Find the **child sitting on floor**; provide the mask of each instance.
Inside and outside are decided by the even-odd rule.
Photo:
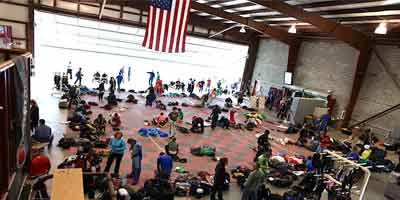
[[[118,113],[114,113],[112,116],[112,117],[109,123],[110,123],[113,128],[116,128],[120,126],[121,124],[121,119],[119,114]]]
[[[162,127],[166,125],[168,121],[168,119],[166,115],[165,116],[163,112],[162,111],[159,115],[153,118],[153,124],[157,126]]]

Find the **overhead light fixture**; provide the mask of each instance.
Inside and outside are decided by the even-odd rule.
[[[291,25],[291,26],[288,31],[290,33],[291,33],[295,34],[297,31],[296,26],[295,25]]]
[[[387,24],[384,22],[382,22],[382,24],[381,22],[375,30],[374,33],[377,34],[387,34]]]
[[[239,32],[242,33],[246,33],[246,31],[244,27],[245,26],[241,26],[241,28]]]

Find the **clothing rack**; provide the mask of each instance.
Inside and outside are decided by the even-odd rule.
[[[370,177],[371,173],[369,169],[342,156],[334,152],[327,150],[325,150],[324,153],[326,153],[332,156],[337,160],[334,161],[339,160],[347,164],[350,166],[353,166],[359,168],[365,173],[361,189],[359,200],[363,200],[364,198],[365,193]],[[324,174],[324,177],[334,182],[339,185],[341,185],[341,182],[337,180],[333,177],[327,174]]]

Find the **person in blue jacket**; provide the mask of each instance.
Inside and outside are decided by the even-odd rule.
[[[118,73],[120,74],[116,77],[117,81],[117,88],[119,92],[121,89],[120,87],[122,82],[123,82],[123,74],[122,73]]]
[[[157,160],[157,171],[160,177],[168,180],[170,177],[172,171],[173,165],[173,161],[171,157],[163,152],[161,152]]]
[[[125,142],[122,137],[124,133],[120,132],[116,132],[114,136],[110,141],[109,146],[111,148],[111,152],[108,158],[106,166],[104,171],[108,173],[110,169],[112,164],[114,161],[115,158],[116,160],[116,162],[114,170],[114,176],[119,176],[119,170],[121,161],[123,157],[126,146]]]

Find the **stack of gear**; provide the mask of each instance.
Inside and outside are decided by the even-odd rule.
[[[192,196],[196,198],[201,198],[205,196],[210,194],[212,187],[212,186],[208,181],[204,181],[199,178],[195,177],[191,174],[186,174],[184,175],[179,175],[175,180],[175,195],[178,196]]]
[[[191,148],[191,153],[196,156],[207,156],[214,157],[216,152],[216,148],[208,145],[202,145],[202,146],[194,148]]]
[[[271,184],[277,187],[282,188],[286,188],[290,187],[297,178],[297,176],[287,171],[279,170],[273,171],[275,170],[270,170],[272,171],[268,174],[267,175],[267,181]]]
[[[137,98],[136,100],[135,97],[131,94],[130,93],[127,97],[127,98],[126,102],[129,103],[137,104],[138,102]]]
[[[168,102],[168,104],[166,105],[171,106],[179,106],[179,102],[175,101],[176,102]]]
[[[68,138],[64,137],[60,139],[57,146],[64,149],[68,149],[73,146],[76,146],[77,144],[77,143],[74,138]]]
[[[231,174],[233,178],[237,180],[237,184],[242,188],[243,188],[245,182],[249,175],[251,171],[250,169],[244,166],[237,166],[237,167],[231,170]]]
[[[174,198],[174,193],[173,188],[169,182],[164,180],[158,179],[149,179],[144,183],[144,187],[141,189],[136,193],[137,199],[142,199],[161,200],[173,200]]]
[[[150,136],[154,137],[158,136],[163,137],[167,137],[170,135],[167,133],[162,131],[158,128],[140,128],[139,131],[138,131],[141,136],[146,137]]]

